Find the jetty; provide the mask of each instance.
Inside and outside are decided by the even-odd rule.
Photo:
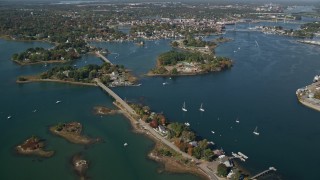
[[[106,58],[105,56],[100,53],[100,51],[97,51],[95,52],[96,56],[97,56],[103,60],[104,61],[111,64],[112,65],[111,61]]]
[[[276,168],[272,167],[268,167],[270,168],[266,170],[261,172],[250,178],[251,180],[255,180],[262,176],[263,176],[273,171],[275,172],[276,170]]]

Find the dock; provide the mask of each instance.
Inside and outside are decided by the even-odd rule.
[[[97,56],[103,60],[104,61],[111,64],[112,65],[111,61],[106,58],[105,56],[100,53],[100,51],[97,51],[95,52],[96,56]]]
[[[272,167],[268,167],[270,168],[266,170],[261,172],[250,178],[251,180],[255,180],[260,177],[265,175],[273,171],[276,171],[276,168]]]

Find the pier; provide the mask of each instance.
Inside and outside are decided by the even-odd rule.
[[[95,54],[104,61],[108,63],[112,64],[110,60],[109,60],[103,55],[98,51],[96,51]]]
[[[276,168],[272,167],[268,167],[270,168],[266,170],[261,172],[262,173],[259,173],[249,179],[254,180],[260,177],[269,173],[273,171],[276,171]]]

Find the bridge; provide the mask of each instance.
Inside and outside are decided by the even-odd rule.
[[[115,99],[115,101],[121,104],[122,106],[123,107],[130,113],[134,115],[136,115],[136,112],[120,97],[109,88],[102,83],[99,79],[95,78],[94,80],[97,84],[100,87],[105,91],[111,96]]]
[[[259,173],[252,177],[250,179],[254,180],[266,174],[267,174],[272,171],[276,171],[276,168],[272,167],[268,167],[270,168],[266,170],[261,172],[262,173]]]
[[[224,31],[231,32],[261,32],[261,30],[253,29],[228,29]]]
[[[111,64],[112,65],[111,61],[109,60],[103,55],[98,51],[96,51],[95,54],[104,61]]]

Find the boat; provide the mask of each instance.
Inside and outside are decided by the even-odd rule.
[[[253,132],[253,134],[258,135],[259,135],[259,132],[257,131],[258,127],[256,127]]]
[[[128,143],[124,143],[124,147],[128,146]]]
[[[216,132],[212,131],[210,132],[213,134]]]
[[[11,119],[11,116],[8,116],[7,119]]]
[[[59,100],[55,102],[57,103],[56,104],[63,102]]]
[[[205,110],[203,108],[203,104],[201,102],[201,105],[199,109],[200,111],[204,112]]]
[[[45,62],[44,67],[47,67],[47,63],[46,64]]]
[[[212,141],[208,141],[207,144],[213,145],[216,144]]]
[[[238,152],[238,156],[239,155],[245,159],[248,159],[248,157],[242,153],[240,152]]]
[[[187,125],[185,126],[190,126],[190,123],[187,122],[183,124]]]
[[[163,82],[162,85],[167,85],[168,83],[167,82]]]
[[[182,110],[186,112],[187,112],[186,106],[185,105],[185,101],[183,104]]]
[[[36,109],[32,111],[35,112],[33,113],[37,112],[37,109]]]
[[[235,122],[237,123],[241,123],[240,122],[238,119],[238,117]]]

